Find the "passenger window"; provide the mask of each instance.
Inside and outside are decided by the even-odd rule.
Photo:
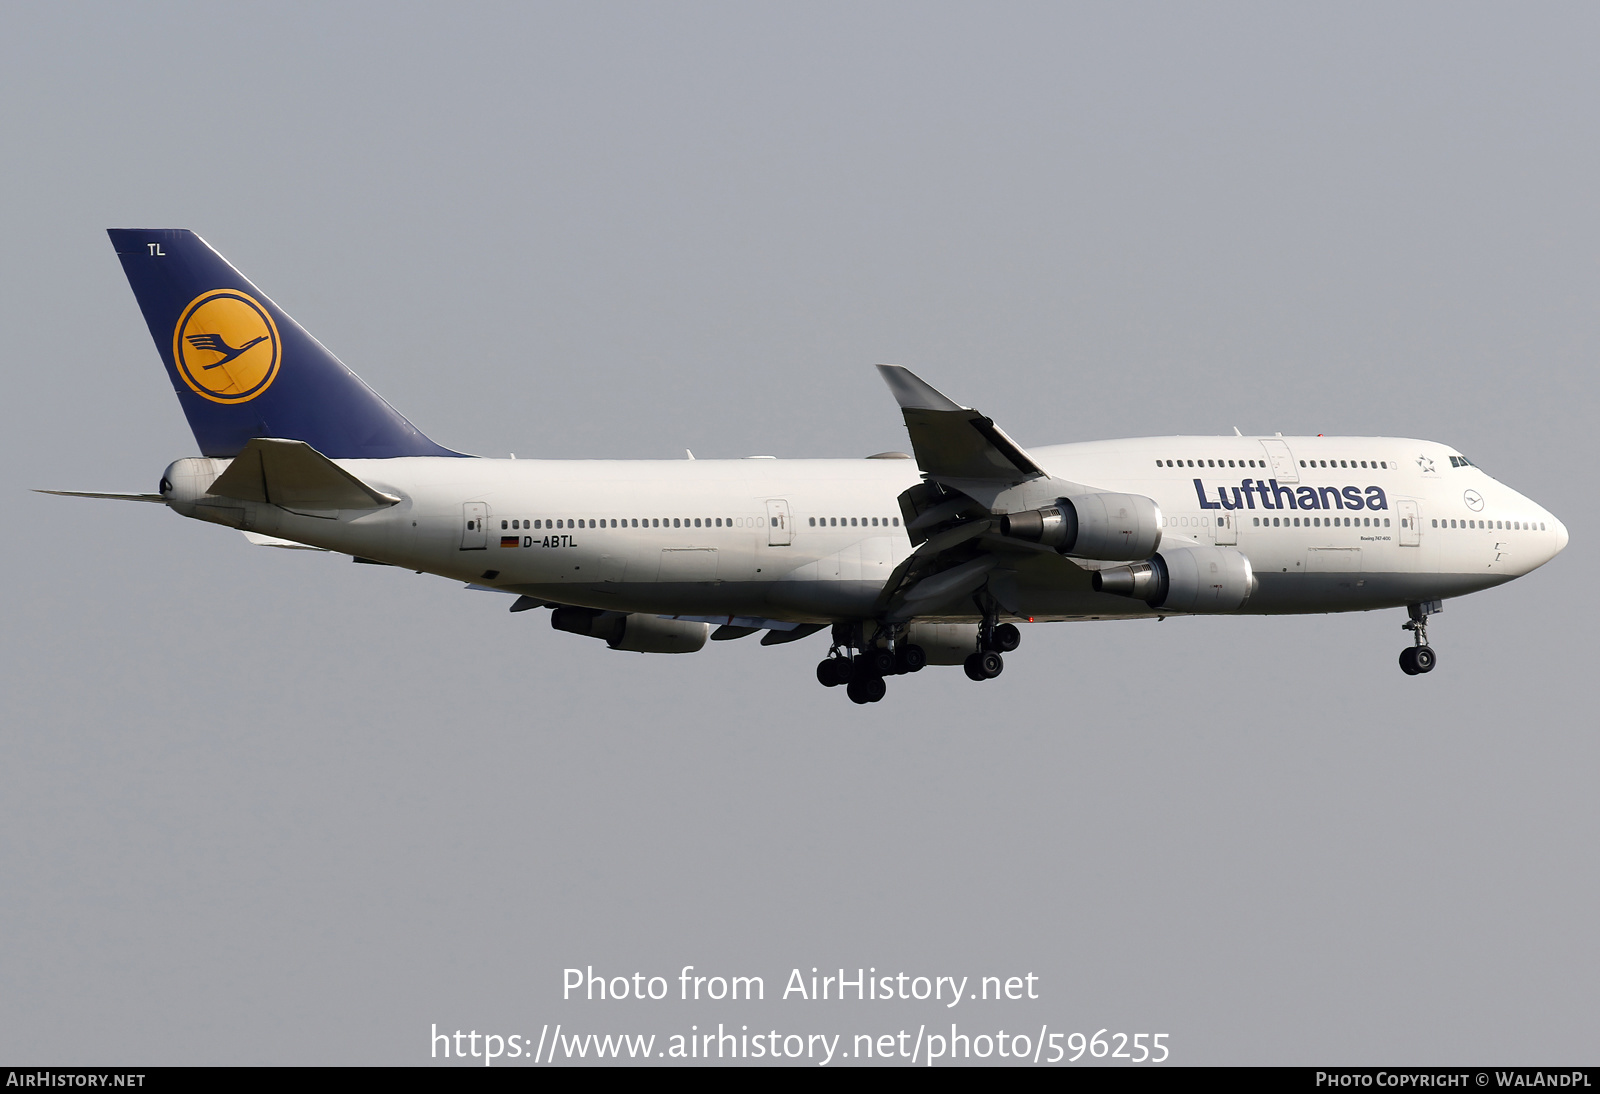
[[[1253,526],[1260,526],[1260,518],[1252,518]]]

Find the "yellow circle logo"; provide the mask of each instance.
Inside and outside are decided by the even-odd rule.
[[[178,373],[192,390],[208,400],[224,404],[242,403],[253,399],[269,387],[278,373],[282,349],[276,326],[267,310],[253,298],[239,290],[219,289],[201,294],[185,308],[175,328],[173,354]]]

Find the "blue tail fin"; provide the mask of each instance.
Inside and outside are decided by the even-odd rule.
[[[252,437],[302,440],[329,458],[384,458],[404,456],[458,456],[427,438],[193,232],[179,229],[109,229],[109,234],[203,455],[221,458],[234,457]]]

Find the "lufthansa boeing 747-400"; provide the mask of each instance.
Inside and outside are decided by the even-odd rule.
[[[110,236],[202,454],[171,463],[154,494],[54,493],[161,503],[182,515],[240,530],[255,544],[338,552],[514,595],[510,610],[550,609],[554,629],[603,640],[614,650],[682,654],[763,631],[762,644],[787,643],[829,629],[832,644],[816,675],[860,704],[882,699],[886,677],[957,664],[976,682],[997,677],[1021,638],[1017,622],[1207,615],[1316,613],[1405,608],[1412,637],[1399,663],[1412,676],[1436,667],[1426,624],[1445,599],[1496,586],[1544,565],[1567,545],[1567,529],[1546,509],[1487,475],[1456,450],[1434,441],[1378,437],[1163,437],[1062,444],[1024,450],[988,417],[947,397],[901,366],[878,365],[903,414],[911,449],[861,459],[612,461],[497,460],[451,452],[427,438],[196,235],[186,230],[111,229]]]

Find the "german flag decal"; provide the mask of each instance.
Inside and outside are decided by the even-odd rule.
[[[500,539],[500,548],[513,548],[518,546],[521,538],[517,536],[502,536]]]

